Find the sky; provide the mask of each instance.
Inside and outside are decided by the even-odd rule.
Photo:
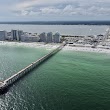
[[[110,0],[0,0],[0,21],[78,21],[95,20],[110,20]]]

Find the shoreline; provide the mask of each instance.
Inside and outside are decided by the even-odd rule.
[[[0,46],[16,46],[21,47],[19,46],[23,47],[38,48],[43,48],[47,50],[52,50],[56,48],[61,44],[59,43],[60,44],[52,43],[46,44],[42,42],[12,42],[4,41],[0,41]],[[68,45],[64,47],[63,50],[64,51],[73,51],[84,52],[88,52],[103,53],[110,53],[110,49],[106,49],[98,47],[97,48],[85,47],[80,47],[70,46]]]
[[[84,52],[88,52],[101,53],[110,53],[110,49],[106,49],[98,48],[84,47],[76,47],[66,46],[62,49],[65,51],[69,51],[67,50],[72,51]]]
[[[47,44],[46,44],[42,42],[12,42],[4,41],[0,41],[0,46],[13,46],[24,47],[37,48],[44,48],[48,50],[51,50],[57,48],[60,44],[53,43]]]

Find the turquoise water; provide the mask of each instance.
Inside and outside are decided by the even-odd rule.
[[[29,74],[20,80],[12,86],[6,94],[0,96],[0,110],[109,110],[110,106],[110,66],[109,68],[110,62],[110,55],[108,54],[91,53],[83,52],[66,51],[62,50],[50,59],[41,65]],[[48,51],[42,48],[43,49],[28,48],[24,47],[6,47],[2,46],[1,48],[0,46],[0,76],[1,80],[6,78],[13,74],[15,72],[24,67],[31,62],[39,58],[43,55],[47,53],[48,53]]]
[[[36,48],[38,49],[32,48],[21,47],[15,46],[17,47],[11,46],[0,46],[0,76],[1,74],[0,80],[3,80],[17,72],[27,66],[31,63],[43,56],[50,51],[47,50],[42,48],[43,49],[38,48],[40,49]]]

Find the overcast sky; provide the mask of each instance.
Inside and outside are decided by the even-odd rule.
[[[110,0],[0,0],[0,21],[37,21],[55,21],[57,20],[62,21],[72,20],[70,21],[79,20],[109,20],[110,18]]]

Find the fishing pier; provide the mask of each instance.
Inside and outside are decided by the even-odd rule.
[[[34,62],[33,62],[29,65],[21,70],[10,77],[5,80],[0,82],[0,92],[4,91],[6,89],[11,85],[27,74],[35,68],[37,67],[42,63],[50,58],[62,49],[66,44],[67,43],[62,43],[61,45],[52,51],[42,57]]]

